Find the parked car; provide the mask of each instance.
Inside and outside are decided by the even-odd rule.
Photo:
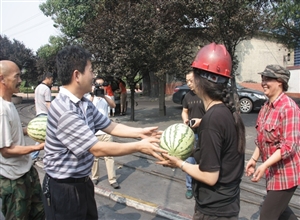
[[[249,113],[254,110],[260,110],[261,106],[267,101],[267,98],[262,91],[255,90],[244,87],[237,83],[236,85],[237,87],[237,92],[239,97],[240,105],[240,111],[243,113]],[[189,87],[185,84],[184,85],[175,87],[174,92],[172,98],[172,100],[174,103],[182,105],[182,102],[184,97],[186,93],[190,91]]]

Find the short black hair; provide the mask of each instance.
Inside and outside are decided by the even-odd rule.
[[[49,72],[45,72],[47,73],[44,73],[44,79],[49,78],[53,78],[53,73]]]
[[[56,57],[57,73],[62,85],[67,85],[71,83],[72,75],[75,70],[79,70],[78,71],[83,73],[87,64],[87,62],[91,60],[91,53],[86,50],[80,46],[76,45],[72,45],[70,46],[65,47],[60,51],[59,51]]]

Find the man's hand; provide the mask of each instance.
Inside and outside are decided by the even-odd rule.
[[[142,128],[140,138],[144,139],[150,137],[154,137],[158,139],[162,136],[161,135],[163,132],[159,130],[158,129],[157,131],[158,127],[145,127],[147,128]]]
[[[193,118],[190,120],[195,120],[195,122],[191,127],[191,128],[195,128],[199,127],[200,124],[202,119],[200,118]]]
[[[140,148],[139,150],[140,152],[154,157],[161,161],[165,160],[162,156],[162,155],[160,154],[165,153],[166,155],[167,151],[159,147],[159,143],[160,141],[158,138],[154,137],[147,137],[149,138],[144,138],[144,139],[140,141]]]
[[[43,143],[45,142],[41,143],[35,146],[38,148],[34,151],[36,151],[43,150],[44,148],[45,143]]]

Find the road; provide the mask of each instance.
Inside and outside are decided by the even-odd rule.
[[[194,199],[188,200],[184,199],[185,187],[185,174],[178,169],[174,170],[156,165],[154,159],[139,153],[115,158],[117,178],[122,188],[111,194],[120,198],[120,194],[129,196],[124,199],[128,201],[133,197],[139,200],[157,204],[161,207],[182,212],[190,216],[193,214]],[[128,116],[120,116],[112,118],[112,120],[132,126],[136,127],[157,126],[162,130],[175,123],[181,122],[181,106],[175,104],[169,101],[166,102],[167,115],[162,117],[158,115],[158,104],[157,100],[145,100],[139,99],[135,112],[135,121],[130,121]],[[152,214],[141,211],[139,205],[135,205],[132,209],[129,204],[123,205],[108,198],[107,195],[101,195],[95,194],[95,198],[99,209],[99,219],[165,219],[155,214]],[[259,215],[259,207],[265,194],[265,181],[263,180],[256,184],[252,183],[247,177],[243,177],[241,185],[241,205],[240,220],[258,219]],[[257,112],[241,115],[246,127],[246,162],[250,157],[255,147],[254,140],[256,134],[255,129],[255,124],[257,116]],[[30,102],[17,105],[23,124],[26,125],[34,116],[34,105]],[[107,179],[106,170],[102,168],[100,177],[101,182],[96,187],[106,191],[112,190],[108,183]],[[298,189],[292,200],[291,205],[300,218],[299,203],[300,205],[300,190]],[[132,139],[113,138],[117,142],[123,142],[132,141]],[[26,137],[26,144],[34,143],[30,138]],[[105,167],[104,161],[100,159],[100,167]],[[39,169],[40,175],[43,175],[43,170]]]

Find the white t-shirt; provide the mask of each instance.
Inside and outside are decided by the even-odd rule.
[[[46,114],[48,113],[48,109],[46,103],[47,102],[51,102],[51,91],[50,89],[46,84],[42,83],[38,85],[35,90],[35,101],[36,115],[43,114],[41,113]]]
[[[107,101],[103,98],[94,96],[93,101],[93,103],[98,110],[104,115],[107,117],[108,117],[108,105]],[[100,130],[98,131],[97,131],[95,135],[99,135],[106,134],[106,133]],[[89,99],[90,99],[90,95],[88,94],[86,94],[85,97]],[[107,98],[111,99],[111,97],[106,95]]]
[[[0,128],[1,132],[0,139],[0,148],[9,147],[13,145],[25,146],[25,142],[20,118],[16,109],[13,103],[2,99],[0,96]],[[22,176],[29,171],[32,165],[32,161],[30,155],[30,154],[14,157],[7,158],[3,157],[0,152],[0,175],[12,180],[14,180]]]

